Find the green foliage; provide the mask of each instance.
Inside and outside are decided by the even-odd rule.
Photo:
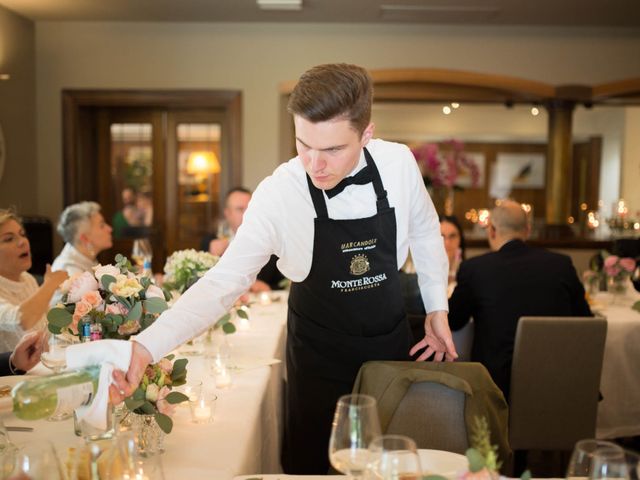
[[[72,314],[65,308],[61,308],[57,307],[50,310],[47,314],[47,319],[49,324],[61,329],[68,326],[72,321]]]
[[[244,319],[248,319],[249,317],[246,311],[242,308],[238,308],[237,310],[236,308],[236,313],[238,316],[239,317]]]
[[[180,392],[170,392],[165,398],[166,401],[170,404],[176,404],[184,402],[189,400],[188,396]]]
[[[159,412],[155,412],[155,419],[161,429],[167,434],[171,433],[173,425],[172,419],[170,417]]]
[[[636,311],[640,312],[640,301],[636,301],[632,306],[632,309]]]
[[[112,283],[116,282],[116,278],[110,275],[106,274],[101,277],[101,282],[102,286],[105,291],[109,291],[109,287]]]
[[[143,301],[144,308],[147,313],[155,314],[159,314],[165,311],[168,307],[167,303],[164,299],[155,297],[153,298],[147,299]]]
[[[137,321],[141,318],[143,310],[142,307],[142,303],[140,302],[136,302],[129,311],[127,316],[127,320],[130,321]]]
[[[525,470],[522,474],[520,478],[522,480],[531,480],[532,475],[530,471],[531,470]]]
[[[501,463],[498,459],[498,446],[491,443],[491,437],[487,419],[484,417],[474,417],[474,423],[472,427],[471,442],[472,448],[466,452],[470,462],[470,470],[471,466],[472,459],[469,455],[469,451],[477,452],[482,459],[485,466],[492,471],[497,471],[501,468]],[[473,462],[478,462],[476,455],[472,452]],[[478,470],[471,470],[473,472]]]
[[[469,470],[473,473],[479,472],[486,467],[485,459],[481,453],[476,449],[474,448],[469,448],[465,453],[469,463]]]

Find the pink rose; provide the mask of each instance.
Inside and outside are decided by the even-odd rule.
[[[121,315],[127,315],[129,311],[125,306],[119,303],[113,303],[115,304],[110,304],[106,306],[106,313],[108,314]]]
[[[155,285],[151,284],[147,289],[145,293],[147,299],[148,298],[159,298],[163,299],[165,298],[162,289]]]
[[[156,405],[159,412],[166,415],[171,416],[175,413],[176,405],[169,404],[165,399],[165,398],[171,391],[167,386],[163,386],[160,390],[158,394],[158,399]]]
[[[170,375],[173,369],[173,365],[171,361],[167,358],[163,358],[157,364],[159,367],[165,374]]]
[[[81,301],[87,302],[92,305],[92,307],[96,309],[102,305],[103,301],[99,291],[95,290],[91,291],[85,293],[82,297]]]
[[[67,299],[68,303],[75,303],[80,301],[85,293],[92,291],[98,290],[99,286],[94,276],[89,272],[84,272],[79,275],[75,275],[68,280],[68,295]]]
[[[621,272],[621,268],[617,265],[609,266],[605,265],[604,269],[607,276],[611,277],[615,277],[616,276]]]
[[[619,265],[626,271],[630,273],[633,272],[636,266],[636,263],[634,259],[627,257],[620,259]]]
[[[613,267],[618,263],[619,257],[615,255],[609,255],[604,261],[604,267]]]
[[[93,306],[89,303],[83,300],[81,300],[75,304],[75,309],[73,314],[74,320],[75,318],[79,319],[84,316],[88,314],[93,308]]]

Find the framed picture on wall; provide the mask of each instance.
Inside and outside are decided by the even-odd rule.
[[[464,156],[468,158],[473,166],[472,168],[465,165],[461,165],[454,185],[464,188],[482,188],[485,186],[486,166],[486,158],[484,153],[476,152],[468,152],[464,151]]]
[[[498,153],[492,170],[491,181],[490,195],[495,198],[503,198],[508,196],[515,189],[545,189],[545,174],[546,158],[544,154],[540,153]]]

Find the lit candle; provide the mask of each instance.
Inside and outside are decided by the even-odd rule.
[[[232,382],[231,380],[231,376],[226,368],[222,368],[216,373],[215,377],[216,387],[219,388],[226,388],[230,386]]]
[[[259,296],[259,303],[262,305],[268,305],[272,303],[271,300],[270,294],[267,292],[261,292]]]
[[[241,331],[246,331],[250,329],[250,323],[248,319],[239,317],[238,320],[237,325],[236,325],[238,330]]]
[[[490,213],[488,209],[482,209],[478,210],[478,224],[482,227],[487,227],[488,225]]]
[[[211,407],[207,405],[199,405],[194,408],[194,416],[196,420],[201,421],[209,420],[211,417]]]

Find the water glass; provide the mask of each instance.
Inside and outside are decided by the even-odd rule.
[[[337,470],[354,478],[361,478],[367,468],[369,460],[368,445],[377,437],[381,435],[381,431],[378,416],[376,399],[370,396],[359,394],[341,396],[337,403],[331,433],[329,445],[329,453],[331,465]]]
[[[384,435],[374,439],[369,446],[369,463],[367,469],[370,479],[393,480],[418,480],[422,478],[422,470],[416,444],[411,438],[400,435]]]
[[[48,343],[48,350],[43,351],[41,355],[41,361],[43,365],[53,371],[54,374],[61,373],[66,367],[66,348],[71,344],[63,336],[53,334],[49,336]]]
[[[591,477],[593,470],[593,462],[596,452],[603,450],[617,451],[622,453],[622,448],[611,442],[593,439],[585,439],[577,442],[573,450],[566,474],[567,480],[580,478],[582,479]]]
[[[52,443],[44,440],[33,440],[29,443],[10,450],[3,452],[2,459],[3,478],[17,478],[15,479],[27,478],[31,480],[65,480],[66,476],[58,459],[58,456]]]
[[[640,461],[640,457],[637,453],[626,450],[623,450],[619,448],[603,448],[598,450],[594,453],[591,472],[590,479],[595,480],[637,480],[639,477]]]

